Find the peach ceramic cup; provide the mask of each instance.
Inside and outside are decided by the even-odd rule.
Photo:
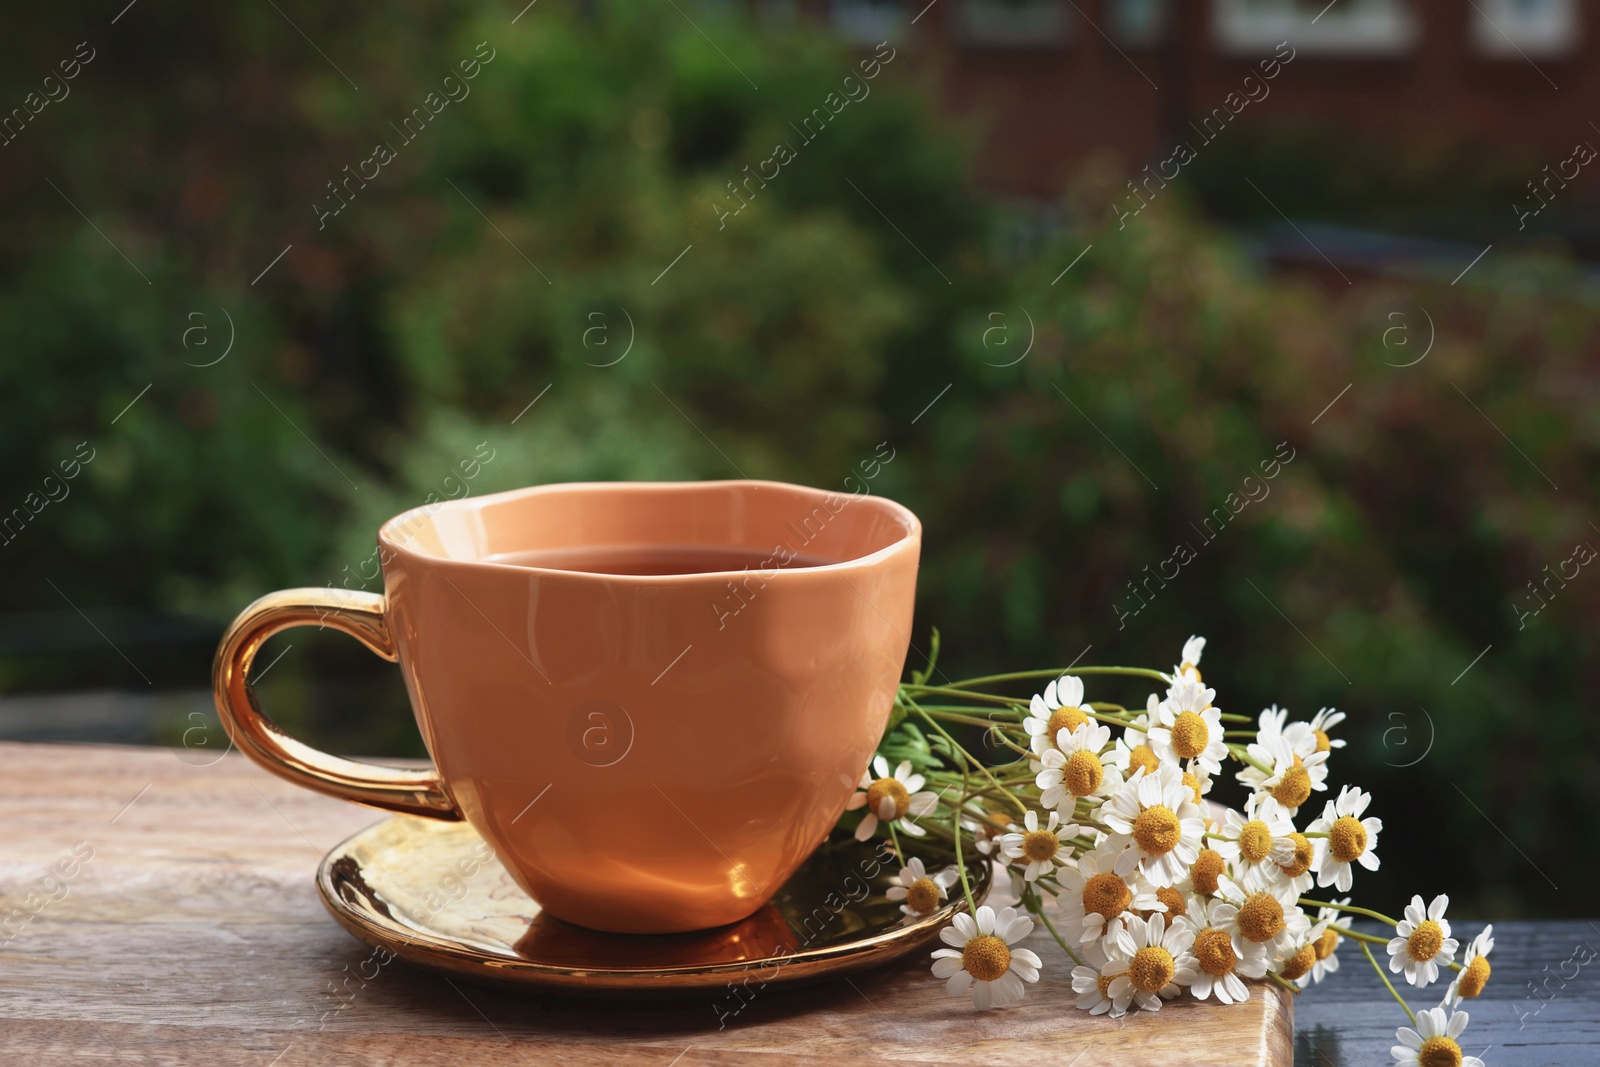
[[[544,486],[426,506],[391,519],[378,531],[384,594],[313,588],[277,592],[252,603],[230,626],[217,652],[213,680],[218,713],[237,746],[266,769],[319,792],[394,811],[470,823],[524,889],[555,917],[591,928],[622,933],[667,933],[709,928],[741,920],[759,910],[828,834],[855,788],[886,724],[909,645],[922,527],[910,510],[881,498],[749,480],[693,483],[593,483]],[[333,757],[289,737],[261,711],[246,676],[263,641],[277,631],[300,625],[331,625],[400,666],[434,769],[395,769]],[[742,569],[668,574],[616,574],[504,563],[506,555],[592,549],[693,550],[757,560]],[[815,564],[782,566],[788,552]]]

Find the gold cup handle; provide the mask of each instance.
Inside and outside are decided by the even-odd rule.
[[[297,626],[329,626],[352,636],[376,654],[393,663],[398,658],[384,617],[385,599],[379,594],[312,588],[278,591],[256,600],[237,617],[223,636],[213,666],[214,699],[223,725],[236,746],[265,769],[292,782],[334,797],[384,809],[451,821],[461,820],[462,814],[435,770],[398,769],[348,760],[322,752],[289,736],[264,713],[246,676],[262,643],[273,634]]]

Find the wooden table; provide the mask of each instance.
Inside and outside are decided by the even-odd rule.
[[[1114,1021],[1090,1018],[1070,1007],[1063,968],[1054,967],[1020,1008],[981,1014],[944,995],[922,960],[804,990],[762,993],[724,1029],[705,1000],[644,1004],[552,999],[455,982],[395,961],[373,975],[367,948],[349,937],[323,909],[311,881],[324,852],[380,816],[282,783],[237,756],[149,748],[0,744],[0,795],[11,818],[0,853],[0,1061],[45,1065],[90,1062],[298,1067],[314,1064],[728,1064],[1029,1063],[1093,1067],[1146,1060],[1161,1065],[1289,1064],[1293,1045],[1305,1064],[1385,1063],[1396,1014],[1370,976],[1361,977],[1353,953],[1326,992],[1303,998],[1298,1036],[1282,995],[1261,988],[1246,1006],[1224,1010],[1179,1000],[1159,1013]],[[1494,985],[1473,1030],[1496,1042],[1491,1064],[1582,1063],[1584,1044],[1598,1039],[1594,996],[1600,964],[1588,965],[1519,1032],[1513,1006],[1522,1003],[1521,974],[1566,960],[1574,943],[1600,934],[1583,924],[1502,927]],[[1034,947],[1050,960],[1059,951],[1040,934]]]

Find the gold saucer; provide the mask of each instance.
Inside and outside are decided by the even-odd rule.
[[[356,938],[421,966],[477,979],[580,994],[622,996],[672,995],[736,983],[785,986],[893,962],[931,941],[957,910],[966,909],[959,893],[931,916],[910,918],[884,896],[899,868],[872,847],[849,840],[826,842],[761,910],[742,922],[713,930],[679,935],[617,935],[587,930],[548,916],[510,877],[469,825],[397,814],[354,836],[326,855],[317,874],[317,887],[331,914]],[[990,886],[988,864],[969,867],[975,897],[981,901]]]

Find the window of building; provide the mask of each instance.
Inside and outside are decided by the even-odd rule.
[[[1419,39],[1421,26],[1408,0],[1216,0],[1212,3],[1212,33],[1218,48],[1229,54],[1252,55],[1270,50],[1280,42],[1287,41],[1301,54],[1360,57],[1401,55],[1410,51]]]
[[[911,16],[899,0],[833,0],[829,9],[830,22],[837,33],[847,43],[858,45],[875,45],[881,42],[900,42],[905,40]]]
[[[1582,37],[1577,0],[1476,0],[1470,18],[1470,41],[1480,54],[1496,58],[1518,59],[1536,56],[1547,57],[1565,55],[1575,50]]]
[[[1166,27],[1167,7],[1165,0],[1114,0],[1109,4],[1108,19],[1112,36],[1118,40],[1139,47],[1149,47],[1158,44]]]
[[[1057,46],[1065,42],[1068,35],[1068,9],[1062,0],[962,0],[957,7],[956,26],[959,36],[967,43],[980,46],[1016,48]]]

